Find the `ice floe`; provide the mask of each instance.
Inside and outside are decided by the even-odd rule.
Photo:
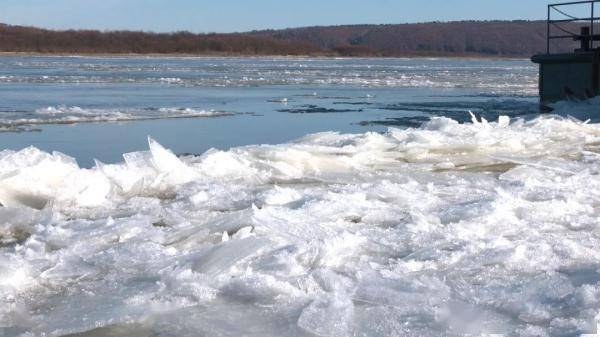
[[[121,122],[158,119],[212,117],[233,115],[233,113],[221,111],[187,108],[171,107],[138,109],[130,108],[123,108],[107,109],[83,108],[75,106],[51,106],[38,109],[33,112],[4,112],[0,114],[0,132],[40,131],[32,126],[44,124],[67,124],[97,122]]]
[[[125,154],[123,163],[81,168],[65,154],[44,152],[34,148],[0,152],[0,237],[0,332],[6,335],[61,335],[87,332],[91,335],[130,335],[363,336],[423,336],[499,334],[529,336],[570,336],[593,332],[600,308],[600,125],[559,117],[489,121],[473,116],[473,123],[462,124],[447,118],[434,118],[419,128],[391,129],[386,133],[344,134],[329,132],[310,135],[288,144],[239,147],[227,151],[211,150],[200,156],[179,157],[150,138],[148,151]]]

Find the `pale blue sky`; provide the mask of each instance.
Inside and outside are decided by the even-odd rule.
[[[544,17],[547,1],[543,0],[219,0],[215,1],[201,0],[0,0],[0,21],[8,24],[29,25],[57,29],[73,28],[112,29],[130,29],[162,32],[167,31],[187,30],[194,32],[228,32],[258,29],[296,27],[303,26],[372,23],[402,23],[432,21],[444,21],[470,19],[476,20],[487,19],[540,19]]]

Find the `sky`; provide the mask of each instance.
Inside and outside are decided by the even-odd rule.
[[[0,22],[9,24],[33,26],[55,29],[141,30],[158,32],[189,31],[198,33],[219,32],[237,32],[264,29],[274,29],[318,25],[407,23],[433,21],[508,19],[542,19],[546,14],[546,5],[550,2],[543,0],[215,0],[32,0],[0,0]]]

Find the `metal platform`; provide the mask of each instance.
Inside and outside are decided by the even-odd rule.
[[[596,96],[600,94],[600,49],[595,41],[600,41],[600,34],[595,34],[594,25],[600,23],[600,17],[595,17],[596,5],[600,0],[580,1],[548,5],[547,34],[547,53],[532,56],[532,61],[540,65],[540,74],[539,81],[540,99],[542,104],[550,103],[565,99],[582,100]],[[550,41],[565,39],[579,42],[579,47],[570,53],[552,53]],[[570,13],[569,8],[576,6],[585,6],[589,5],[590,17],[579,17]],[[579,23],[580,33],[572,32],[573,23]],[[552,28],[562,33],[558,35],[552,35]],[[561,19],[553,19],[553,14],[561,15]],[[571,25],[569,28],[564,25]]]
[[[581,41],[581,47],[582,51],[587,51],[595,48],[595,41],[600,41],[600,34],[595,34],[595,23],[600,22],[600,17],[595,17],[596,9],[596,3],[600,3],[600,0],[589,0],[585,1],[580,1],[552,4],[548,5],[547,28],[547,54],[551,53],[551,40],[569,39]],[[569,13],[569,7],[580,6],[585,6],[589,5],[590,17],[578,17]],[[585,23],[586,25],[581,27],[581,33],[575,33],[564,27],[564,24],[569,24],[572,23]],[[562,33],[558,35],[552,35],[552,28],[555,28]],[[553,14],[562,16],[558,19],[553,19]]]

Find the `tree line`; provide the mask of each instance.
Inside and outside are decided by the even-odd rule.
[[[0,30],[0,52],[64,53],[83,53],[152,54],[228,54],[251,55],[299,55],[317,53],[319,48],[303,42],[288,42],[267,37],[251,36],[240,34],[195,34],[187,32],[163,33],[156,33],[129,31],[114,31],[102,32],[94,30],[77,30],[57,31],[28,27],[1,25]]]
[[[277,30],[256,31],[245,33],[223,34],[196,34],[188,32],[162,33],[127,31],[68,30],[60,31],[0,24],[0,52],[66,53],[141,54],[245,55],[251,56],[282,55],[367,56],[468,56],[525,57],[546,51],[546,23],[542,21],[462,21],[458,22],[439,22],[412,24],[311,27]],[[562,41],[555,46],[555,51],[569,51],[576,45],[571,41]],[[574,23],[565,28],[576,32],[578,28]]]

